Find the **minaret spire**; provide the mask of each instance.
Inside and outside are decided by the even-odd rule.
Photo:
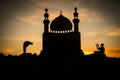
[[[47,13],[48,11],[47,7],[45,10],[45,15],[44,13],[45,20],[48,20],[49,14]]]
[[[74,19],[78,19],[78,16],[77,7],[74,8],[75,11],[73,15],[74,15]]]
[[[74,17],[73,21],[74,25],[74,32],[79,32],[79,31],[78,27],[79,29],[78,25],[79,21],[78,16],[77,7],[74,8],[75,12],[73,13]]]
[[[77,11],[78,10],[76,6],[74,9],[75,12],[73,13],[74,17],[73,21],[74,25],[74,31],[78,36],[79,34],[79,40],[78,41],[79,43],[77,44],[80,44],[79,47],[81,53],[83,53],[81,49],[81,35],[79,31],[79,23],[80,19],[79,21],[78,16],[79,15]]]
[[[48,27],[50,21],[49,20],[48,18],[49,16],[47,7],[45,10],[44,19],[43,24],[44,22],[44,33],[48,33],[48,29],[49,25]]]

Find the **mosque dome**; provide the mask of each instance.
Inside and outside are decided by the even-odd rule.
[[[59,31],[72,30],[72,25],[71,21],[62,15],[59,16],[52,21],[50,27],[51,30],[54,31]]]

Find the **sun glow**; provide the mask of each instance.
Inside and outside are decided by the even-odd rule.
[[[4,48],[4,52],[9,54],[14,52],[14,50],[10,48],[6,48],[5,50]]]
[[[84,53],[84,55],[88,55],[93,54],[93,51],[91,50],[85,50]]]

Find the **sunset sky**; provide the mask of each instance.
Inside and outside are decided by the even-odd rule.
[[[27,51],[27,52],[39,54],[42,49],[42,34],[44,30],[44,26],[43,22],[44,18],[44,9],[48,7],[49,19],[51,23],[54,18],[55,18],[60,15],[60,10],[62,10],[62,14],[66,17],[72,22],[73,18],[74,9],[75,5],[78,9],[80,22],[79,25],[79,30],[81,33],[81,43],[82,49],[85,54],[90,54],[97,50],[95,44],[98,43],[104,43],[105,47],[105,52],[107,56],[112,57],[120,57],[120,0],[0,0],[0,53],[16,55],[20,55],[23,51],[23,42],[27,40],[33,42],[33,45],[28,46]]]

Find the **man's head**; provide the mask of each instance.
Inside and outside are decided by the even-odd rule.
[[[105,46],[103,45],[105,44],[101,43],[101,47]]]

